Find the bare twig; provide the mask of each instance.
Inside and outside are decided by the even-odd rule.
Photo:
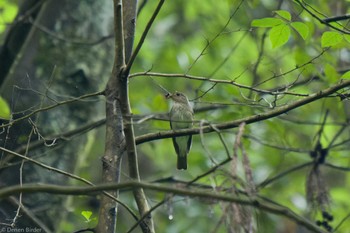
[[[239,88],[250,90],[261,94],[278,95],[284,94],[285,95],[299,96],[302,97],[309,96],[309,94],[301,94],[292,92],[282,91],[273,91],[260,89],[246,85],[240,84],[236,82],[233,80],[227,80],[215,79],[204,77],[186,74],[176,74],[160,73],[145,71],[147,72],[142,72],[131,74],[129,77],[131,78],[141,76],[152,76],[156,77],[173,78],[184,78],[193,80],[211,82],[211,83],[230,84]],[[277,77],[278,76],[274,76],[273,78]]]
[[[339,21],[346,20],[350,19],[350,15],[349,14],[345,14],[347,15],[336,16],[323,19],[324,22],[329,23]]]
[[[102,95],[104,94],[104,91],[100,91],[96,92],[87,94],[67,100],[59,102],[58,102],[55,104],[40,108],[37,109],[28,114],[18,118],[11,120],[9,123],[1,125],[0,128],[8,127],[9,126],[18,122],[22,120],[27,119],[32,116],[40,112],[47,111],[51,109],[55,108],[59,106],[76,102],[86,98]]]
[[[322,19],[319,17],[314,13],[310,10],[308,8],[304,2],[305,1],[295,0],[300,6],[314,18],[322,24],[324,24],[331,28],[335,30],[346,34],[350,34],[350,31],[348,30],[344,30],[339,28],[339,27],[332,25],[329,21]],[[311,9],[315,10],[312,8],[311,8]]]
[[[295,166],[287,170],[280,173],[273,177],[268,179],[257,185],[258,190],[259,189],[263,188],[272,183],[280,179],[293,172],[303,169],[303,168],[311,166],[314,163],[312,162],[307,162],[309,163],[304,163],[300,165]]]
[[[74,39],[67,39],[66,36],[57,34],[44,26],[39,24],[33,20],[34,19],[29,18],[29,22],[35,27],[45,33],[51,37],[55,39],[60,40],[66,43],[82,45],[90,46],[94,46],[99,44],[105,42],[105,41],[113,38],[113,35],[100,36],[102,37],[91,42]]]
[[[232,19],[236,14],[241,6],[245,0],[241,0],[240,2],[235,9],[228,19],[225,24],[220,30],[211,40],[207,40],[206,44],[200,53],[193,62],[188,68],[186,72],[185,73],[186,75],[190,72],[193,67],[197,62],[205,53],[206,51],[213,42],[223,34],[225,30],[228,26]]]
[[[56,172],[63,175],[68,177],[79,181],[92,186],[96,186],[92,182],[74,174],[65,171],[45,164],[38,161],[29,157],[22,155],[13,151],[7,149],[3,147],[0,147],[0,151],[10,154],[32,163],[50,171]],[[137,220],[138,219],[131,209],[121,201],[117,199],[118,198],[114,196],[109,193],[105,192],[102,193],[114,201],[118,202],[121,205]]]

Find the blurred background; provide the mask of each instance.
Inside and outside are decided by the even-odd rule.
[[[333,22],[335,30],[317,20],[348,13],[349,1],[297,1],[179,0],[165,2],[148,35],[132,68],[129,81],[131,102],[136,136],[170,130],[167,114],[171,106],[160,86],[171,92],[180,91],[187,95],[195,110],[195,128],[207,124],[215,125],[269,112],[289,105],[312,94],[336,84],[349,69],[349,40],[347,33],[348,20]],[[105,104],[101,94],[111,73],[114,56],[113,13],[112,1],[1,0],[0,5],[0,107],[1,123],[0,146],[48,165],[74,174],[98,184],[101,178],[101,158],[104,152],[105,134],[104,130]],[[238,139],[238,127],[193,136],[193,144],[188,159],[188,171],[176,170],[176,155],[171,139],[160,139],[142,143],[137,146],[141,180],[190,189],[200,187],[203,192],[220,192],[239,197],[257,196],[266,202],[277,203],[314,222],[320,221],[325,229],[327,224],[341,232],[347,232],[350,226],[349,213],[349,112],[346,88],[330,96],[310,103],[294,110],[246,126]],[[145,190],[151,206],[162,203],[153,213],[156,231],[169,233],[182,232],[274,232],[287,233],[308,231],[288,218],[255,208],[211,200],[185,197]],[[71,232],[96,226],[100,198],[96,195],[74,196],[39,194],[23,194],[20,215],[16,214],[20,202],[19,195],[0,200],[0,226],[37,227],[49,232]],[[22,182],[79,185],[83,183],[18,158],[0,149],[0,187],[19,184],[22,176]],[[139,40],[159,1],[139,1],[135,44]],[[122,206],[118,209],[117,232],[128,232],[136,222]],[[120,192],[120,199],[136,213],[137,209],[130,191],[125,190]],[[256,19],[273,18],[275,23],[256,26]],[[128,180],[127,159],[123,160],[122,182]],[[328,42],[325,32],[335,33]],[[199,177],[191,187],[184,185]],[[247,189],[254,186],[254,193],[250,195]],[[331,215],[333,220],[325,217],[324,213]],[[251,172],[253,181],[246,177]],[[91,213],[90,217],[83,216],[85,212]],[[131,232],[141,232],[139,227]],[[247,231],[250,225],[255,231]]]

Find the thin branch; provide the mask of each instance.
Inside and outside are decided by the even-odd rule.
[[[230,84],[239,88],[246,89],[248,90],[257,92],[261,94],[278,95],[284,94],[285,95],[289,95],[298,96],[302,97],[309,96],[309,94],[300,94],[292,92],[280,91],[273,91],[260,89],[246,85],[240,84],[236,82],[233,80],[225,80],[215,79],[204,77],[192,75],[184,74],[174,74],[160,73],[145,71],[147,72],[142,72],[131,74],[129,77],[131,78],[141,76],[151,76],[169,78],[185,78],[193,80],[202,81],[212,82],[213,83]],[[275,78],[276,76],[272,77]]]
[[[51,109],[55,108],[59,106],[76,102],[86,98],[102,95],[104,95],[104,91],[100,91],[96,92],[87,94],[64,101],[58,102],[55,104],[51,105],[41,108],[39,108],[26,115],[23,116],[12,120],[8,123],[7,124],[3,124],[0,126],[0,130],[2,128],[4,128],[16,123],[25,119],[27,119],[36,114],[40,112],[47,111]]]
[[[275,181],[278,180],[291,173],[302,169],[306,167],[310,166],[314,164],[313,160],[312,162],[310,162],[295,166],[285,171],[284,171],[273,177],[268,179],[257,185],[257,188],[260,189],[265,187]]]
[[[344,167],[335,165],[328,163],[324,163],[324,166],[326,166],[337,170],[346,172],[350,172],[350,167]]]
[[[146,5],[148,1],[149,0],[142,0],[142,1],[139,5],[137,15],[138,17]]]
[[[100,38],[90,42],[78,40],[76,39],[67,39],[65,35],[60,35],[52,31],[44,26],[39,24],[33,20],[34,19],[29,18],[29,23],[30,23],[36,28],[45,33],[51,37],[58,40],[62,41],[66,43],[82,45],[90,46],[94,46],[99,44],[109,39],[111,39],[115,36],[111,35],[101,36]]]
[[[318,100],[326,97],[346,87],[350,86],[350,80],[341,80],[340,82],[332,87],[319,91],[313,94],[309,94],[308,96],[294,102],[274,109],[269,111],[250,116],[240,119],[217,124],[213,124],[216,128],[220,130],[236,128],[243,122],[250,124],[275,117],[286,113],[292,110],[303,106],[307,104]],[[201,128],[196,128],[186,129],[174,131],[165,131],[154,133],[145,134],[140,136],[136,138],[136,143],[140,144],[151,141],[164,138],[170,138],[176,136],[181,136],[199,134],[201,130],[205,133],[209,133],[214,131],[213,127],[209,125]]]
[[[0,147],[0,151],[3,151],[10,154],[18,157],[24,160],[32,163],[50,171],[56,172],[63,175],[68,177],[79,181],[92,186],[96,186],[93,183],[81,177],[76,175],[54,167],[47,165],[29,157],[20,154],[2,147]],[[121,201],[109,193],[105,192],[103,192],[103,194],[122,205],[136,220],[138,219],[131,209]]]
[[[348,31],[343,30],[338,27],[334,26],[328,22],[326,21],[328,20],[324,20],[319,17],[305,6],[303,3],[303,1],[297,0],[295,0],[300,6],[314,18],[322,24],[324,24],[331,28],[335,30],[346,34],[350,34],[350,32]]]
[[[129,182],[106,184],[90,187],[68,186],[64,186],[44,184],[25,184],[21,186],[18,185],[6,187],[0,189],[0,199],[22,192],[23,193],[38,193],[42,192],[46,193],[68,195],[85,195],[103,191],[115,191],[117,190],[141,188],[166,193],[170,193],[182,196],[195,197],[205,199],[222,201],[240,204],[241,205],[251,206],[269,213],[286,217],[292,220],[310,230],[317,233],[326,233],[325,231],[306,219],[298,215],[288,208],[259,200],[252,197],[248,199],[235,197],[231,194],[224,194],[213,192],[203,191],[199,189],[184,189],[177,187],[170,187],[135,181],[127,181]]]
[[[205,52],[214,41],[222,35],[225,30],[228,26],[232,19],[236,14],[245,0],[241,0],[240,2],[228,19],[225,24],[220,30],[211,40],[207,40],[207,42],[203,49],[202,49],[200,53],[195,59],[193,62],[188,68],[186,72],[186,75],[190,72],[193,67],[197,62],[205,53]]]
[[[10,198],[9,196],[9,201],[14,204],[17,205],[21,205],[21,212],[26,215],[29,219],[39,227],[45,232],[48,233],[52,233],[52,232],[45,224],[41,219],[37,218],[34,212],[31,208],[27,208],[27,207],[22,204],[24,203],[19,203],[18,199],[14,198],[16,197],[11,196]],[[0,224],[1,226],[1,222]]]
[[[345,223],[346,220],[350,219],[350,213],[346,215],[335,228],[332,232],[334,233],[338,231],[342,224]]]
[[[138,225],[142,224],[146,217],[148,216],[159,207],[163,205],[165,202],[166,204],[167,199],[170,199],[168,198],[165,199],[155,205],[151,208],[150,208],[148,212],[139,219],[127,232],[127,233],[131,233]]]
[[[129,73],[130,70],[133,63],[142,47],[145,40],[149,31],[155,20],[165,0],[160,0],[157,7],[153,13],[153,14],[146,27],[140,39],[140,40],[131,56],[129,61],[128,61],[125,69],[125,73]]]
[[[82,126],[75,129],[51,136],[42,140],[37,140],[30,143],[29,148],[31,150],[36,149],[41,146],[46,145],[49,143],[53,144],[51,145],[55,145],[57,144],[61,141],[67,141],[72,137],[85,133],[91,130],[99,127],[106,123],[106,119],[101,119],[94,122],[88,123]],[[22,146],[14,150],[18,153],[22,153],[26,147]]]
[[[350,19],[350,14],[345,14],[347,15],[337,16],[331,17],[323,19],[324,22],[329,23],[339,21],[346,20]]]
[[[276,75],[273,76],[261,82],[254,85],[253,87],[256,87],[261,85],[276,78],[282,77],[308,65],[313,63],[316,60],[322,56],[325,52],[329,50],[329,48],[325,48],[317,55],[308,61],[300,65],[296,65],[295,68],[289,70],[283,73]],[[282,93],[284,93],[283,91]]]
[[[215,166],[210,168],[209,170],[202,174],[197,176],[197,177],[187,183],[187,186],[189,186],[193,184],[197,181],[216,171],[218,169],[232,160],[231,156],[230,158],[228,158],[224,160]]]

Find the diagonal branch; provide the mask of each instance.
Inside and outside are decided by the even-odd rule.
[[[340,28],[331,24],[332,20],[322,19],[319,17],[314,13],[310,10],[308,8],[304,2],[303,0],[295,0],[300,6],[314,18],[320,22],[318,23],[324,24],[331,28],[335,30],[346,34],[350,34],[350,32],[347,30],[340,29]],[[316,10],[312,8],[312,7],[310,8],[314,10]]]
[[[126,73],[130,73],[129,72],[133,63],[142,47],[145,40],[150,29],[158,14],[165,0],[160,0],[160,1],[152,16],[145,29],[140,39],[140,40],[130,58],[130,59],[127,64],[126,69],[125,68]]]
[[[93,183],[86,179],[71,173],[65,171],[45,164],[27,156],[25,156],[10,150],[3,147],[0,147],[0,151],[2,151],[12,155],[20,158],[24,161],[30,162],[37,165],[38,166],[43,168],[57,173],[68,177],[79,181],[92,186],[96,186]],[[105,191],[102,192],[105,196],[118,203],[122,206],[137,220],[136,216],[130,208],[116,197]]]
[[[273,110],[246,117],[241,119],[225,122],[223,123],[204,126],[201,128],[196,128],[186,129],[174,131],[165,131],[154,133],[145,134],[137,137],[135,143],[140,144],[147,142],[164,138],[170,138],[175,136],[179,136],[199,134],[202,132],[207,133],[213,132],[215,128],[220,130],[236,128],[243,122],[250,124],[272,118],[286,113],[292,110],[303,106],[307,104],[318,100],[326,97],[346,87],[350,86],[350,80],[341,80],[338,84],[324,90],[321,90],[316,93],[308,95],[308,96],[289,104],[273,109]]]
[[[90,93],[78,97],[74,97],[70,99],[59,102],[56,102],[55,104],[40,108],[39,108],[28,114],[18,118],[12,120],[8,123],[0,125],[0,129],[3,128],[10,126],[13,124],[25,119],[27,119],[36,114],[45,111],[47,111],[54,108],[64,105],[76,102],[82,100],[86,98],[102,95],[104,95],[104,91],[96,91],[98,92]]]
[[[152,76],[156,77],[175,78],[185,78],[193,80],[210,82],[216,84],[230,84],[239,88],[250,90],[262,94],[279,95],[283,94],[287,95],[300,96],[308,96],[308,94],[298,94],[293,92],[289,92],[281,90],[274,91],[261,89],[257,88],[251,86],[238,83],[233,80],[229,80],[217,79],[210,78],[198,76],[186,74],[175,74],[161,73],[151,72],[145,71],[147,72],[142,72],[131,74],[129,77],[131,78],[141,76]],[[273,77],[274,78],[277,76]]]

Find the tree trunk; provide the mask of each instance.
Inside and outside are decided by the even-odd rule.
[[[131,57],[135,31],[136,11],[137,1],[128,1],[114,0],[114,16],[115,38],[115,56],[112,74],[105,90],[106,100],[106,135],[105,154],[103,158],[103,182],[119,182],[120,178],[120,169],[121,159],[126,149],[129,165],[129,174],[131,178],[139,181],[140,179],[132,119],[132,115],[129,101],[128,82],[129,71],[124,69],[127,61]],[[106,232],[111,233],[115,232],[117,207],[116,202],[103,195],[101,202],[97,232],[100,233]],[[148,213],[149,207],[143,189],[137,187],[133,192],[141,217]],[[154,232],[153,222],[149,214],[141,224],[142,232]],[[118,198],[118,192],[111,193]]]
[[[30,113],[36,109],[54,104],[58,101],[64,101],[68,99],[99,90],[102,83],[101,77],[106,77],[106,68],[111,63],[101,51],[109,51],[108,45],[102,43],[87,47],[85,42],[93,42],[109,34],[106,21],[111,17],[112,12],[106,13],[110,8],[107,0],[93,3],[81,1],[60,1],[48,0],[40,7],[35,8],[37,18],[31,17],[25,18],[21,30],[16,27],[12,27],[7,34],[6,46],[19,44],[11,54],[1,52],[1,61],[13,61],[7,69],[12,71],[7,76],[4,68],[1,74],[4,79],[1,86],[0,94],[11,106],[13,120]],[[98,101],[87,103],[77,102],[35,114],[31,118],[17,122],[6,128],[6,133],[0,134],[0,145],[4,147],[36,159],[45,164],[70,172],[75,169],[77,159],[81,160],[86,153],[80,153],[85,149],[86,135],[57,141],[46,141],[46,145],[53,144],[49,147],[44,145],[36,149],[30,149],[26,152],[26,148],[30,148],[31,143],[38,140],[39,134],[42,136],[39,140],[77,128],[91,120],[91,115],[99,116],[98,107]],[[12,222],[19,205],[19,196],[0,201],[0,222],[13,225],[20,228],[29,226],[38,227],[50,232],[55,232],[62,216],[69,212],[63,209],[66,198],[59,196],[53,196],[46,194],[23,195],[22,204],[24,206],[15,222]],[[19,184],[21,175],[24,183],[35,182],[58,184],[67,184],[68,177],[41,168],[31,163],[25,163],[21,172],[19,159],[1,152],[0,169],[0,186]],[[101,17],[87,17],[86,8],[90,10]],[[33,6],[26,10],[20,10],[19,14],[26,14],[32,10]],[[103,66],[94,66],[96,59],[103,61]],[[35,128],[36,135],[29,137],[30,133]],[[16,35],[20,35],[21,39],[17,41]],[[24,1],[24,6],[30,2]],[[0,123],[8,123],[2,120]],[[99,9],[104,6],[104,10]]]

